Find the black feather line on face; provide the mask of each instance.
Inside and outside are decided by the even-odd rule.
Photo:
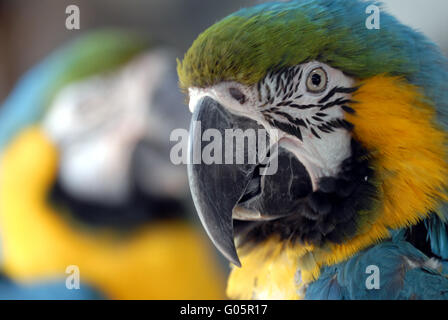
[[[318,190],[312,193],[306,198],[296,214],[272,221],[252,222],[234,220],[235,233],[242,245],[258,243],[276,234],[283,240],[321,246],[326,243],[340,243],[354,236],[359,226],[359,211],[367,212],[372,206],[377,189],[373,182],[374,173],[369,164],[369,157],[367,151],[352,138],[351,149],[352,155],[343,162],[340,173],[335,177],[326,177],[319,179]]]
[[[291,135],[296,137],[301,141],[303,141],[302,134],[299,126],[294,125],[287,123],[281,122],[271,118],[267,121],[274,127],[278,129]]]
[[[355,111],[346,105],[347,104],[354,101],[340,97],[332,101],[328,102],[333,96],[339,93],[350,94],[356,91],[359,87],[342,87],[336,86],[331,89],[324,97],[319,100],[317,104],[310,104],[304,105],[296,103],[295,100],[301,99],[302,95],[300,94],[293,97],[297,92],[303,75],[303,69],[299,66],[289,67],[277,68],[275,67],[268,72],[267,76],[257,83],[258,97],[259,101],[262,102],[262,93],[261,91],[264,87],[265,95],[265,103],[260,106],[260,108],[273,104],[275,100],[281,100],[276,105],[266,110],[271,110],[276,107],[283,106],[303,110],[315,108],[319,108],[318,113],[322,115],[322,111],[335,106],[340,106],[347,112],[352,113]],[[275,87],[271,88],[265,80],[275,81]],[[314,130],[313,134],[317,137],[319,136]],[[295,80],[297,76],[299,77]],[[320,115],[315,116],[320,117]]]
[[[334,87],[327,95],[320,100],[319,101],[318,103],[324,103],[326,102],[337,93],[344,93],[349,94],[354,92],[359,88],[357,87],[348,88],[344,87]]]
[[[312,126],[310,129],[312,134],[313,134],[316,138],[321,139],[321,138],[314,129]]]

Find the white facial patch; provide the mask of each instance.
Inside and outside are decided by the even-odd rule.
[[[319,178],[326,176],[335,176],[339,171],[342,161],[349,157],[351,153],[351,135],[349,131],[350,124],[344,120],[344,112],[343,107],[350,103],[351,94],[354,90],[354,79],[346,75],[341,71],[317,61],[313,61],[298,66],[268,73],[265,78],[255,85],[247,86],[234,82],[223,82],[208,88],[190,88],[190,110],[194,111],[195,106],[202,97],[209,96],[235,114],[248,117],[263,125],[268,132],[277,129],[279,136],[271,136],[271,144],[276,143],[294,153],[306,168],[311,177],[314,189],[316,189]],[[243,104],[231,94],[234,89],[238,90],[238,96],[244,95]]]

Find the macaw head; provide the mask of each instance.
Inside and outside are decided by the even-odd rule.
[[[189,106],[193,116],[190,135],[188,172],[193,199],[200,218],[209,236],[220,251],[236,265],[240,264],[236,249],[275,237],[288,244],[300,243],[314,252],[316,261],[322,256],[323,263],[333,263],[388,236],[390,231],[415,224],[432,212],[439,212],[446,198],[446,185],[448,176],[446,140],[448,97],[448,69],[446,60],[435,45],[382,10],[380,30],[366,28],[366,8],[375,2],[361,1],[300,0],[287,2],[268,3],[241,10],[223,19],[199,35],[178,66],[180,86],[189,95]]]
[[[94,75],[66,86],[56,95],[42,121],[42,125],[46,133],[57,146],[60,152],[59,181],[61,187],[76,198],[94,202],[120,205],[132,201],[133,192],[141,192],[154,199],[170,198],[181,199],[188,189],[187,179],[181,167],[172,165],[167,159],[170,153],[169,136],[172,129],[185,127],[188,123],[188,112],[179,114],[173,111],[182,101],[182,96],[176,90],[176,75],[170,58],[171,52],[161,49],[144,52],[110,72]]]
[[[0,145],[7,147],[8,142],[18,133],[29,126],[38,126],[58,151],[58,170],[50,198],[58,205],[66,207],[68,202],[77,209],[73,214],[89,223],[123,225],[139,222],[159,213],[176,214],[183,210],[182,204],[188,191],[187,177],[183,169],[166,161],[170,153],[169,136],[172,129],[186,127],[190,116],[186,109],[184,113],[174,112],[182,102],[182,95],[177,89],[177,79],[173,54],[169,49],[150,46],[141,36],[127,32],[112,30],[102,30],[83,35],[54,53],[27,74],[4,104],[0,118]]]

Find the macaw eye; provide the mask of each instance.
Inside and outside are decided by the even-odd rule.
[[[306,86],[308,91],[314,93],[318,93],[322,92],[327,88],[327,84],[328,80],[327,74],[323,68],[319,67],[314,69],[309,73],[306,83]]]
[[[241,104],[244,104],[246,101],[246,97],[239,89],[235,88],[230,88],[229,91],[230,95]]]

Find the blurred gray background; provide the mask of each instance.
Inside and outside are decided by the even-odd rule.
[[[29,68],[68,39],[93,28],[111,26],[135,29],[143,32],[156,41],[176,47],[180,55],[184,52],[200,32],[221,18],[240,8],[262,2],[262,0],[74,0],[0,0],[0,102],[4,99],[19,77]],[[448,0],[385,0],[384,2],[391,12],[403,22],[423,32],[440,45],[448,56],[448,38],[446,34],[448,27],[447,12],[448,14]],[[81,30],[68,31],[65,27],[65,8],[71,4],[79,5],[81,13]]]

